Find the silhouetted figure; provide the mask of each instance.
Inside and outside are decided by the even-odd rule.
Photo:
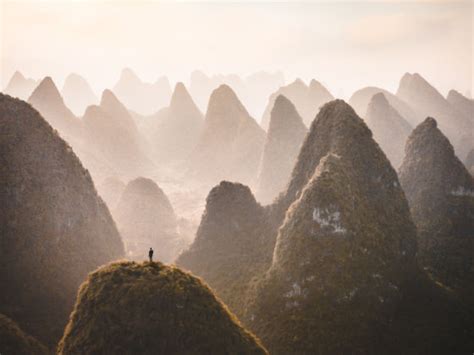
[[[154,252],[152,248],[150,247],[148,255],[149,257],[149,261],[152,262],[153,254]]]

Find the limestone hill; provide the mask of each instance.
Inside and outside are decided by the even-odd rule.
[[[388,101],[382,93],[374,95],[368,106],[365,122],[371,130],[375,139],[389,159],[393,167],[398,168],[403,160],[405,143],[412,129],[409,123],[391,106]]]
[[[67,144],[58,136],[50,125],[28,103],[0,94],[0,165],[2,169],[0,176],[0,198],[2,202],[0,209],[0,261],[0,276],[2,285],[7,285],[0,294],[0,312],[15,320],[26,331],[49,345],[57,341],[72,307],[77,288],[87,273],[101,265],[123,255],[123,245],[115,224],[106,206],[98,195],[90,176]]]
[[[177,232],[177,218],[169,200],[162,190],[153,180],[144,178],[137,178],[128,183],[113,213],[115,221],[123,238],[127,255],[130,259],[141,260],[146,259],[148,250],[151,246],[155,250],[154,259],[165,262],[172,262],[177,255],[180,245],[180,239]]]
[[[271,119],[266,138],[259,174],[257,194],[259,201],[266,204],[272,202],[277,195],[284,190],[288,182],[303,140],[307,132],[307,129],[304,124],[294,105],[286,98],[280,94],[275,101],[271,115]]]
[[[437,127],[437,122],[432,118],[428,118],[417,127],[410,136],[406,148],[406,155],[399,172],[400,180],[409,202],[413,219],[418,229],[419,249],[420,262],[451,288],[473,292],[474,269],[474,180],[460,160],[456,157],[452,146],[448,140]]]
[[[240,326],[236,319],[214,295],[210,289],[198,279],[174,267],[166,266],[160,263],[145,263],[121,262],[107,265],[91,274],[79,291],[75,308],[58,349],[59,354],[91,353],[100,354],[189,354],[266,354],[265,350],[253,335]]]

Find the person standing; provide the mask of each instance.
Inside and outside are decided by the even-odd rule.
[[[148,254],[149,258],[149,262],[152,262],[153,260],[153,254],[154,252],[152,248],[150,247]]]

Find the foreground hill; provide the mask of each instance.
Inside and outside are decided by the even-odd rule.
[[[47,348],[37,340],[29,335],[24,333],[15,322],[1,314],[0,315],[0,353],[4,354],[27,355],[44,355],[48,354]]]
[[[0,166],[4,167],[0,176],[0,224],[1,231],[0,236],[0,278],[5,286],[0,293],[0,312],[15,320],[24,330],[45,342],[56,342],[61,332],[72,307],[76,290],[88,272],[100,265],[124,255],[122,241],[110,214],[102,199],[98,196],[91,178],[71,149],[55,132],[51,126],[28,103],[0,94]]]
[[[129,258],[137,260],[143,260],[147,258],[148,248],[153,247],[155,252],[154,257],[157,260],[168,263],[174,261],[180,245],[180,239],[177,230],[177,218],[172,206],[168,198],[162,190],[153,180],[145,178],[138,178],[129,182],[123,192],[115,210],[113,212],[114,218],[124,241],[126,251]]]
[[[107,265],[90,274],[88,278],[79,291],[75,308],[58,349],[58,354],[74,354],[78,353],[91,354],[219,354],[266,354],[265,350],[254,336],[239,325],[236,319],[214,295],[210,289],[198,279],[174,267],[166,266],[160,263],[145,263],[121,262]]]
[[[401,183],[409,202],[413,219],[418,229],[419,255],[421,262],[445,284],[454,289],[467,291],[474,295],[474,179],[460,160],[456,157],[453,147],[437,126],[437,122],[432,118],[428,118],[417,127],[410,136],[406,146],[406,155],[399,173]]]

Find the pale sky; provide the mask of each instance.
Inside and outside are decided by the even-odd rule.
[[[452,87],[463,93],[473,89],[473,44],[472,25],[474,13],[472,1],[397,1],[265,2],[193,2],[189,3],[138,1],[0,1],[1,79],[3,86],[17,68],[27,77],[39,78],[49,75],[62,87],[63,79],[72,71],[84,76],[97,92],[116,83],[122,67],[130,67],[144,80],[152,82],[162,75],[167,75],[173,83],[179,80],[189,83],[189,74],[197,68],[209,74],[232,73],[243,75],[262,70],[271,71],[282,70],[288,83],[298,76],[306,81],[315,78],[325,84],[336,96],[347,98],[354,91],[364,86],[379,86],[395,91],[404,72],[419,72],[445,95]]]

